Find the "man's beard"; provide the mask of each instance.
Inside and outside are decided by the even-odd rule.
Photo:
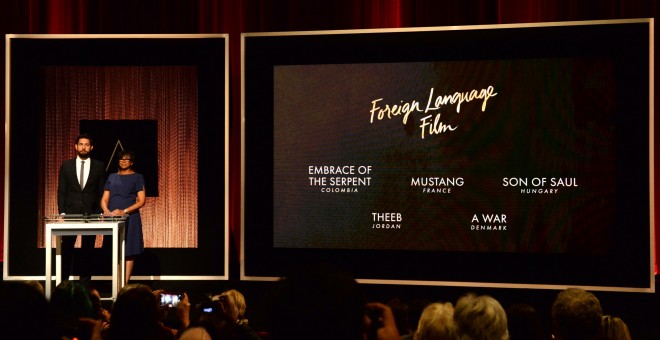
[[[89,158],[90,152],[88,151],[80,151],[79,150],[78,155],[81,159],[85,159]]]

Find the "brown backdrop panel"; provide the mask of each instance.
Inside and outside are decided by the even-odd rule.
[[[46,67],[43,72],[45,96],[44,109],[44,142],[40,148],[40,172],[44,181],[40,184],[39,199],[40,215],[57,214],[57,182],[59,166],[63,160],[75,157],[74,141],[79,132],[80,120],[157,120],[158,197],[148,197],[145,206],[141,209],[145,247],[152,248],[196,248],[198,236],[197,222],[198,216],[197,198],[198,194],[198,155],[194,147],[198,141],[197,67],[173,67],[147,66],[115,67],[97,67],[66,66],[62,67]],[[44,225],[39,225],[39,246],[44,247]]]

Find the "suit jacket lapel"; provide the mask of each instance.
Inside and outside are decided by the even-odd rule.
[[[82,191],[82,188],[80,188],[79,179],[77,173],[76,164],[76,160],[75,158],[70,161],[68,169],[69,176],[71,183],[70,187],[71,185],[77,192],[78,190]]]

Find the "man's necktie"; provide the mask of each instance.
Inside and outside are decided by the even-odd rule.
[[[80,176],[79,180],[81,191],[84,187],[84,166],[85,160],[81,161],[80,172]]]

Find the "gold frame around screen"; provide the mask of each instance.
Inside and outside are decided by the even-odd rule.
[[[651,293],[655,292],[654,261],[655,232],[654,227],[655,216],[654,143],[654,18],[638,18],[636,19],[596,20],[512,24],[473,25],[432,27],[369,29],[272,32],[246,33],[241,34],[241,179],[241,218],[240,275],[242,280],[251,281],[276,281],[279,277],[271,276],[261,276],[247,273],[246,267],[245,240],[245,169],[246,165],[245,158],[246,113],[245,83],[246,65],[246,42],[249,38],[270,37],[332,35],[368,34],[406,32],[423,32],[469,30],[489,30],[519,28],[601,25],[613,24],[644,23],[649,25],[649,33],[650,37],[649,46],[649,146],[650,220],[649,230],[650,235],[649,258],[649,288],[598,286],[585,285],[580,287],[588,290],[624,292],[638,292]],[[567,285],[543,284],[528,284],[488,282],[438,281],[410,280],[396,280],[372,278],[357,278],[358,282],[366,284],[387,284],[421,286],[448,286],[475,287],[541,289],[561,290],[566,289]]]

